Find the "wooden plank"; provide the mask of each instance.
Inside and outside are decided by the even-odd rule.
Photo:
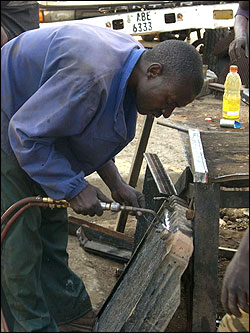
[[[185,220],[186,208],[180,205],[177,200],[172,200],[171,205],[173,211],[169,212],[164,209],[161,215],[161,219],[165,218],[169,220],[170,230],[179,230],[170,234],[162,226],[152,222],[148,230],[133,254],[124,271],[99,313],[94,330],[98,332],[164,332],[169,322],[173,316],[180,302],[180,278],[187,266],[193,250],[192,229],[189,221]]]
[[[197,128],[201,131],[218,132],[232,132],[243,133],[241,132],[249,133],[249,106],[241,102],[240,117],[240,122],[242,123],[242,127],[239,130],[220,127],[220,121],[222,114],[222,101],[217,99],[211,94],[204,99],[202,98],[191,103],[184,107],[176,109],[172,114],[170,118],[166,119],[162,118],[157,119],[157,125],[160,122],[174,128],[179,127],[180,131],[185,130],[192,128]],[[171,129],[165,129],[171,136]],[[211,121],[206,121],[207,117],[211,118]],[[160,129],[164,131],[164,128]]]
[[[210,181],[223,177],[223,181],[225,181],[225,176],[230,177],[230,180],[241,179],[249,178],[249,133],[219,133],[211,135],[208,133],[201,133],[202,141],[209,171],[209,175]]]
[[[207,163],[209,178],[208,176],[209,182],[243,181],[249,179],[249,133],[243,132],[234,132],[230,133],[224,132],[213,133],[205,132],[201,132],[201,136],[205,158]],[[188,136],[183,132],[181,135],[183,141],[185,153],[190,167],[192,166],[191,157],[192,155],[188,140]]]

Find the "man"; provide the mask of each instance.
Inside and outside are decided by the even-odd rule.
[[[169,117],[175,107],[188,105],[199,93],[203,84],[202,64],[200,55],[192,46],[180,41],[165,41],[151,50],[146,50],[130,36],[116,31],[77,23],[65,25],[26,32],[5,45],[2,49],[2,212],[15,202],[22,198],[34,195],[48,196],[54,199],[66,199],[76,213],[93,216],[103,214],[99,200],[111,202],[100,190],[87,182],[84,177],[96,171],[110,189],[113,200],[140,208],[144,206],[144,196],[124,182],[115,166],[114,158],[135,136],[137,112],[146,115]],[[46,332],[91,330],[93,316],[90,298],[82,281],[69,269],[66,249],[68,235],[67,212],[63,209],[51,210],[32,207],[23,214],[7,234],[2,251],[2,283],[6,305],[4,311],[11,331],[41,331]]]
[[[248,228],[244,235],[237,251],[227,268],[223,281],[221,297],[221,302],[227,314],[223,317],[217,332],[249,332],[249,230]],[[235,18],[234,31],[235,34],[234,39],[229,46],[229,53],[231,61],[235,63],[241,58],[243,54],[248,58],[249,56],[249,1],[239,1],[239,7]]]
[[[222,291],[221,298],[222,304],[226,312],[226,314],[223,318],[218,329],[218,332],[249,332],[249,230],[248,228],[242,239],[239,247],[237,251],[227,268],[223,281]]]
[[[239,69],[239,73],[241,77],[242,83],[245,87],[245,88],[249,88],[249,1],[239,1],[239,7],[236,14],[235,18],[234,31],[234,40],[230,43],[229,48],[229,53],[230,59],[232,64],[236,64]]]
[[[239,6],[238,10],[236,14],[234,28],[234,39],[229,46],[229,53],[231,61],[235,62],[237,59],[241,58],[242,54],[241,50],[244,50],[245,56],[249,58],[249,1],[239,1]]]
[[[39,28],[39,5],[37,1],[1,1],[1,47],[9,40],[17,36],[23,32],[29,30]]]
[[[225,36],[221,39],[217,41],[212,52],[214,56],[217,56],[216,67],[216,73],[218,76],[218,82],[224,84],[227,74],[228,74],[230,65],[238,65],[238,72],[241,78],[242,83],[247,89],[249,86],[249,70],[248,47],[248,36],[249,2],[247,1],[239,1],[239,6],[235,18],[234,30],[227,33],[225,31]]]

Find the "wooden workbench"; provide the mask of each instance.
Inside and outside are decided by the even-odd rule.
[[[174,127],[179,128],[190,171],[194,175],[193,161],[194,157],[190,147],[188,129],[199,129],[205,159],[207,164],[208,174],[207,181],[203,183],[191,181],[186,169],[176,183],[178,195],[193,203],[190,207],[190,215],[192,220],[194,243],[194,252],[189,267],[190,278],[192,282],[189,295],[190,306],[189,313],[190,331],[195,332],[216,332],[216,312],[218,288],[218,260],[219,238],[219,222],[220,208],[249,208],[249,135],[248,106],[242,106],[241,119],[243,125],[241,129],[219,128],[220,110],[218,106],[219,102],[211,98],[211,106],[203,105],[208,109],[203,113],[198,113],[191,105],[188,110],[181,110],[171,117],[171,122],[165,119],[165,124],[169,124]],[[205,117],[212,117],[212,122],[206,123]],[[164,121],[160,121],[159,125],[164,125]]]

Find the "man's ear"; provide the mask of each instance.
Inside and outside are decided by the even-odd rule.
[[[153,63],[148,67],[147,72],[148,79],[149,78],[154,78],[158,76],[159,75],[161,75],[163,68],[163,66],[161,64],[157,63]]]

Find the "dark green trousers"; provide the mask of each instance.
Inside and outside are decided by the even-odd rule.
[[[67,209],[54,209],[38,207],[29,207],[13,224],[6,235],[2,249],[1,271],[2,291],[2,306],[10,332],[59,332],[57,325],[69,322],[82,316],[92,308],[89,296],[81,279],[72,272],[68,266],[68,255],[66,251],[68,236]],[[14,203],[25,197],[41,195],[47,197],[42,188],[29,177],[19,166],[15,159],[11,158],[1,150],[1,215]]]

